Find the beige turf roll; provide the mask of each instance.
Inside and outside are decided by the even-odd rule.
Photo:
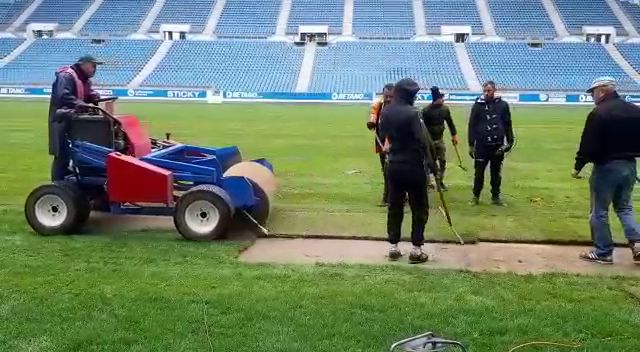
[[[273,197],[275,195],[277,187],[277,181],[274,174],[269,169],[262,165],[255,162],[244,161],[236,164],[229,168],[223,175],[224,177],[231,176],[242,176],[247,178],[259,185],[269,198],[270,203],[272,203]]]

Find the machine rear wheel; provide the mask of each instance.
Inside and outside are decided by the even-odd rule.
[[[81,209],[84,205],[82,201],[82,194],[74,185],[64,182],[57,182],[57,183],[40,186],[32,191],[27,198],[25,205],[25,216],[27,221],[34,231],[42,235],[55,235],[72,233],[78,230],[88,218],[88,213],[85,217],[85,209]]]
[[[214,186],[208,185],[201,185],[194,188],[182,195],[177,202],[174,217],[174,223],[179,233],[186,239],[196,241],[208,241],[221,238],[225,235],[230,225],[233,213],[229,200],[225,198],[222,190]]]

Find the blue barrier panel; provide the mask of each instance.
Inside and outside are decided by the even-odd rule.
[[[566,97],[566,103],[584,103],[593,102],[593,99],[590,95],[586,94],[567,94]]]
[[[0,87],[0,95],[3,96],[28,96],[26,95],[32,96],[45,95],[43,88],[25,87]]]
[[[180,100],[184,99],[193,100],[203,100],[207,98],[207,94],[206,90],[169,89],[106,89],[96,88],[96,91],[103,96],[115,96],[123,98],[148,98],[171,99]],[[51,88],[33,87],[0,87],[0,96],[49,96],[51,93]]]
[[[623,96],[625,101],[633,103],[640,103],[640,95],[627,95]]]
[[[548,102],[549,100],[549,96],[548,94],[540,93],[520,93],[518,99],[519,102]]]
[[[224,98],[228,100],[278,100],[301,101],[371,101],[373,98],[373,93],[303,93],[281,92],[257,92],[235,91],[224,91]]]

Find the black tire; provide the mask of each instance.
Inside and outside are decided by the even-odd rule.
[[[270,201],[265,191],[256,183],[250,180],[254,193],[255,197],[259,199],[258,203],[248,211],[248,214],[252,216],[259,224],[263,226],[266,225],[268,219],[270,214]]]
[[[76,218],[72,232],[77,232],[81,230],[87,222],[90,216],[92,209],[91,203],[89,199],[81,189],[74,183],[70,181],[56,181],[55,184],[66,189],[74,194],[74,197],[77,211]]]
[[[233,214],[233,209],[229,198],[223,190],[213,185],[201,185],[193,188],[182,195],[177,202],[174,215],[174,224],[179,233],[187,240],[198,241],[209,241],[221,238],[226,235],[232,220]],[[190,208],[192,205],[197,208],[202,205],[201,209]],[[196,228],[197,224],[202,224],[202,227]]]
[[[39,186],[30,193],[25,203],[25,216],[28,223],[35,232],[41,235],[52,235],[69,234],[75,232],[78,228],[79,222],[83,214],[78,208],[80,202],[78,196],[79,192],[65,182],[59,182],[57,183]]]

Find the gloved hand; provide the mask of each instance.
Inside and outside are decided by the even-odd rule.
[[[475,147],[471,146],[470,146],[468,151],[469,155],[472,159],[475,159]]]
[[[571,174],[571,178],[572,177],[576,179],[582,179],[582,176],[580,175],[580,171],[576,170],[573,170]]]
[[[75,109],[77,110],[81,110],[95,107],[95,105],[88,103],[82,102],[80,102],[76,104]]]
[[[374,130],[376,128],[377,124],[377,123],[372,121],[368,121],[366,125],[369,130]]]
[[[451,140],[453,145],[456,146],[459,144],[459,140],[457,135],[453,135]]]

